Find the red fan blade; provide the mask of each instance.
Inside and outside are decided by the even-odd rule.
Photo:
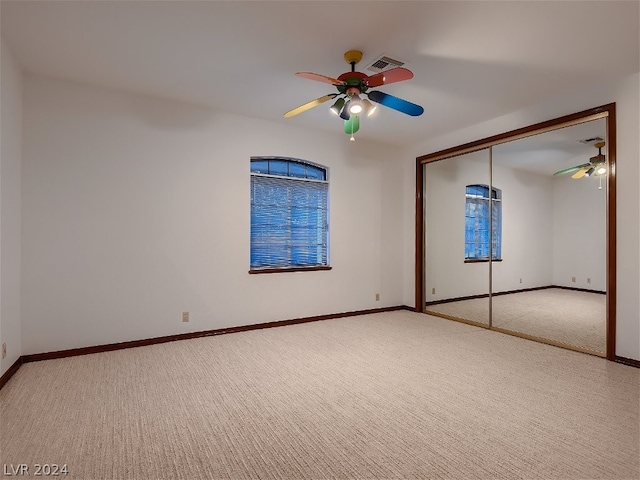
[[[345,82],[334,78],[314,73],[310,72],[298,72],[294,75],[304,78],[334,85],[344,85]]]
[[[414,75],[410,70],[400,67],[396,67],[388,70],[368,77],[366,82],[369,87],[376,87],[389,84],[411,79]]]

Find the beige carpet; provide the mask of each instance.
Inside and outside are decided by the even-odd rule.
[[[68,464],[68,478],[91,479],[569,479],[640,479],[640,370],[595,357],[417,313],[398,311],[204,338],[24,365],[0,392],[0,463],[9,465],[45,463]]]
[[[492,300],[493,326],[516,332],[535,336],[604,353],[606,344],[606,295],[594,293],[555,288],[550,288],[525,292],[494,296]],[[465,300],[428,306],[426,310],[488,324],[489,299],[485,298]]]

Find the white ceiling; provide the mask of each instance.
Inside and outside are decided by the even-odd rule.
[[[416,76],[411,80],[378,88],[385,92],[422,105],[426,111],[421,117],[410,117],[382,107],[375,118],[363,119],[358,136],[393,144],[414,142],[521,109],[553,94],[626,76],[640,70],[639,1],[630,1],[301,1],[64,1],[1,1],[1,32],[22,67],[28,72],[133,92],[212,106],[230,112],[338,133],[342,131],[340,120],[328,114],[328,103],[286,120],[283,112],[335,90],[330,85],[294,77],[296,71],[310,71],[334,77],[350,69],[343,59],[344,51],[357,48],[365,53],[360,69],[382,53],[404,60]]]

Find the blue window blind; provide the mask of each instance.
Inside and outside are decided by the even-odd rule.
[[[323,266],[328,266],[328,189],[327,168],[299,160],[282,158],[251,158],[251,218],[250,263],[251,269]]]
[[[501,259],[502,199],[500,189],[494,188],[490,189],[488,185],[468,185],[466,189],[465,228],[465,259],[476,259],[487,260],[491,258],[495,260]]]

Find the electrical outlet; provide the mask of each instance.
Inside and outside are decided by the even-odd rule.
[[[6,343],[2,343],[2,359],[6,358],[7,354],[7,348]]]
[[[432,295],[435,295],[436,291],[435,287],[433,288],[432,289]]]
[[[189,312],[182,312],[182,322],[189,322]]]
[[[587,283],[590,284],[591,284],[591,278],[587,278]]]
[[[376,301],[380,301],[380,294],[378,293],[375,294],[375,299]]]
[[[519,280],[520,285],[521,284],[523,283],[523,279],[521,277]]]
[[[572,277],[572,282],[575,283],[576,281],[576,277],[574,277],[576,276]]]

